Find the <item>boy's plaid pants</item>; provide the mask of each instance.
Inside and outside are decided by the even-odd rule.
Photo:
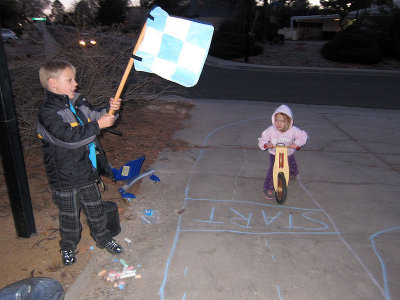
[[[80,212],[82,208],[86,216],[91,235],[96,242],[102,246],[112,238],[109,231],[106,227],[107,220],[104,212],[103,211],[101,195],[96,182],[82,187],[57,191],[58,190],[53,190],[53,201],[59,207],[59,212],[60,246],[61,250],[75,250],[75,249],[81,238],[82,226],[80,222]]]

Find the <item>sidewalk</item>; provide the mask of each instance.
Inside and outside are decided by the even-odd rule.
[[[400,181],[398,174],[400,167],[400,111],[296,104],[291,105],[295,115],[295,124],[309,133],[310,139],[306,147],[296,154],[300,175],[290,183],[286,205],[277,205],[273,200],[265,200],[262,194],[262,186],[268,165],[266,153],[257,148],[257,138],[270,123],[270,115],[279,103],[256,102],[203,99],[194,101],[193,116],[185,128],[177,133],[175,137],[188,142],[187,150],[176,152],[165,150],[153,166],[162,181],[156,185],[147,179],[141,182],[141,192],[131,207],[131,213],[138,216],[135,220],[121,223],[122,231],[117,239],[122,241],[126,237],[132,240],[132,245],[125,244],[125,252],[121,257],[131,265],[136,266],[142,279],[127,278],[125,288],[120,290],[96,275],[102,269],[110,270],[122,267],[103,251],[96,251],[83,273],[67,291],[66,299],[274,299],[278,300],[331,299],[394,299],[400,292],[397,280],[400,275],[399,253],[400,243],[399,203]],[[139,220],[140,212],[147,208],[158,209],[161,221],[155,225],[143,225]]]

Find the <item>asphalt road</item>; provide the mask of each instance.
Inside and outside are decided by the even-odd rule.
[[[308,70],[304,69],[289,70],[285,69],[260,69],[222,68],[206,65],[197,85],[190,90],[190,96],[194,98],[221,99],[243,100],[308,104],[317,104],[347,106],[371,108],[400,109],[400,102],[397,97],[400,93],[400,87],[399,83],[400,73],[390,73],[365,71],[349,72],[345,70],[312,69]]]

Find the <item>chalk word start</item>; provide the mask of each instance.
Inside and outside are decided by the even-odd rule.
[[[201,208],[196,205],[188,205],[186,210],[188,214],[182,220],[180,231],[193,231],[228,232],[248,234],[322,234],[326,235],[339,233],[332,231],[332,227],[326,215],[322,210],[314,209],[307,209],[292,207],[266,205],[249,202],[244,203],[239,201],[237,203],[231,202],[226,207],[226,203],[216,202],[212,203],[206,202],[201,203]],[[195,204],[199,204],[197,198]]]

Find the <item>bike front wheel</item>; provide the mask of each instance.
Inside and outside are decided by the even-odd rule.
[[[279,172],[277,178],[277,189],[275,192],[275,197],[278,204],[282,204],[286,201],[287,193],[287,184],[285,176],[283,172]]]

